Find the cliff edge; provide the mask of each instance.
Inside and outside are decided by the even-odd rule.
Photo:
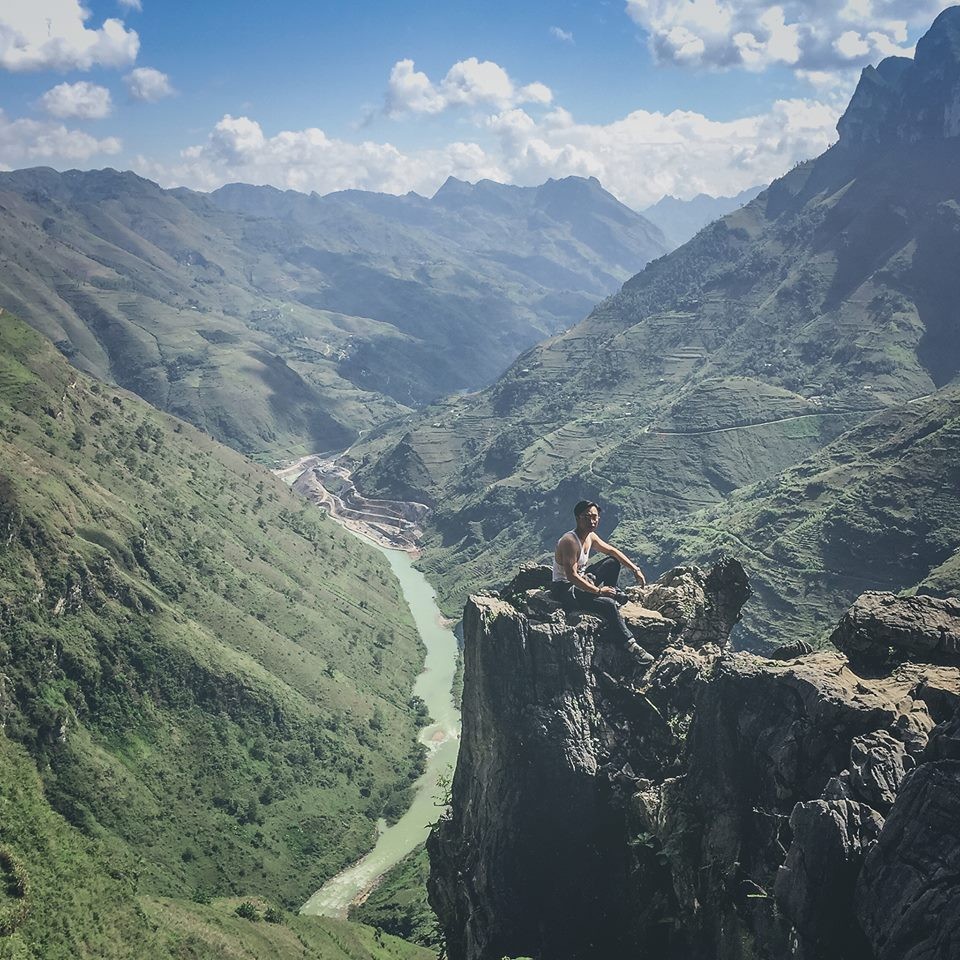
[[[749,958],[816,960],[915,960],[958,955],[960,887],[960,659],[955,651],[960,606],[939,600],[866,594],[843,619],[834,642],[851,652],[804,653],[804,644],[781,650],[774,660],[728,650],[729,633],[751,591],[740,563],[725,558],[709,574],[694,567],[677,568],[634,594],[623,613],[638,639],[657,659],[643,673],[589,615],[565,615],[539,586],[545,571],[528,568],[499,596],[474,596],[466,603],[463,737],[450,814],[430,834],[430,897],[445,929],[450,960],[495,960],[516,956],[560,960],[627,956],[663,960],[745,960]]]

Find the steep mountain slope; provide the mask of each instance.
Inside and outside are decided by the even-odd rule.
[[[274,911],[270,922],[255,922],[237,916],[238,899],[220,900],[208,903],[136,894],[140,868],[136,857],[84,832],[51,809],[32,758],[0,732],[0,800],[4,812],[0,825],[0,861],[5,883],[0,899],[0,954],[21,960],[184,960],[258,960],[266,955],[279,960],[378,960],[386,957],[430,960],[434,954],[357,924]],[[263,919],[263,903],[255,899]]]
[[[530,189],[448,183],[432,201],[415,195],[399,198],[353,192],[322,198],[236,185],[209,196],[185,190],[167,191],[131,173],[29,170],[0,174],[0,302],[50,337],[78,367],[118,383],[247,453],[263,456],[341,448],[362,430],[446,392],[480,387],[495,377],[527,346],[582,317],[587,308],[665,247],[660,231],[605,193],[597,182],[573,178]],[[459,359],[469,349],[473,363]]]
[[[741,642],[761,648],[764,641],[799,637],[825,639],[841,613],[864,589],[911,590],[942,596],[960,596],[960,387],[950,387],[915,402],[884,411],[772,480],[735,492],[725,503],[677,522],[662,521],[652,532],[639,523],[626,520],[617,533],[637,544],[653,539],[661,544],[655,563],[660,566],[678,557],[712,558],[723,552],[734,553],[750,566],[755,596],[748,606]]]
[[[268,473],[187,425],[80,374],[32,329],[3,312],[0,316],[0,710],[5,757],[43,791],[43,803],[71,826],[73,842],[125,862],[107,885],[112,899],[140,892],[182,897],[198,892],[265,896],[292,908],[373,843],[377,818],[400,813],[423,761],[415,736],[420,707],[409,696],[423,650],[385,560],[306,506]],[[37,864],[45,848],[10,824],[6,799],[1,841],[38,877],[58,877],[54,864]],[[81,896],[69,923],[84,923]],[[71,859],[63,871],[94,869]]]
[[[642,211],[643,215],[661,229],[672,249],[680,246],[699,232],[702,228],[753,200],[765,188],[757,186],[745,190],[734,196],[726,197],[716,197],[700,194],[687,201],[668,195]]]
[[[523,355],[498,382],[477,396],[452,400],[354,448],[358,486],[367,496],[390,493],[435,505],[426,563],[455,611],[469,587],[498,580],[516,560],[548,550],[568,521],[569,505],[583,495],[605,503],[604,531],[626,520],[664,536],[663,518],[674,520],[725,500],[734,490],[775,476],[873,413],[930,393],[955,378],[960,368],[957,312],[960,238],[960,140],[954,118],[960,63],[960,7],[943,13],[917,47],[916,62],[897,59],[866,71],[840,126],[840,142],[817,160],[798,166],[745,207],[713,224],[675,253],[653,262],[580,324]],[[638,541],[634,545],[658,552],[658,544]]]

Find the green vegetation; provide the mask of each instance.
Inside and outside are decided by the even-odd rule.
[[[607,194],[596,182],[572,178],[535,189],[450,183],[434,201],[413,195],[402,198],[352,191],[325,198],[236,184],[208,196],[182,189],[167,191],[131,173],[35,169],[0,173],[0,252],[4,262],[0,303],[46,334],[77,367],[117,383],[260,461],[344,447],[363,431],[443,393],[484,386],[531,344],[582,317],[590,307],[665,247],[659,230]]]
[[[89,837],[51,810],[33,760],[21,746],[0,735],[0,865],[6,877],[0,905],[0,957],[10,960],[143,960],[184,960],[258,959],[267,955],[282,960],[377,960],[396,957],[425,960],[435,955],[357,924],[284,914],[255,897],[253,907],[265,919],[272,908],[282,923],[244,921],[236,916],[237,899],[219,900],[206,905],[150,896],[137,896],[139,861],[108,839]],[[11,901],[18,905],[15,918],[10,908]]]
[[[946,388],[930,397],[882,413],[776,478],[735,493],[723,505],[694,515],[682,523],[665,524],[659,533],[666,556],[714,557],[723,552],[734,553],[748,564],[757,596],[750,604],[755,609],[740,640],[761,649],[765,641],[797,637],[825,641],[843,610],[865,589],[909,590],[945,596],[960,594],[960,466],[954,453],[960,448],[960,388]],[[627,539],[648,534],[625,522],[621,531]]]
[[[455,671],[451,687],[451,697],[458,710],[462,708],[464,673],[464,659],[462,650],[458,650]]]
[[[373,842],[377,817],[396,809],[423,765],[410,693],[423,651],[385,560],[298,499],[270,474],[180,421],[74,371],[44,339],[6,313],[0,313],[0,697],[5,771],[0,777],[0,867],[8,880],[0,920],[15,929],[29,956],[145,956],[137,944],[147,935],[136,896],[193,896],[196,916],[213,896],[264,897],[291,910]]]
[[[558,535],[572,524],[571,505],[583,496],[605,505],[602,530],[644,561],[654,575],[678,562],[706,560],[721,541],[747,562],[754,577],[774,579],[777,560],[746,554],[736,539],[736,494],[768,483],[874,415],[945,388],[960,372],[956,314],[960,236],[956,191],[960,141],[835,149],[778,179],[753,202],[708,227],[676,252],[653,262],[579,324],[525,353],[495,384],[473,396],[452,398],[369,435],[351,449],[358,488],[365,494],[431,503],[422,566],[436,586],[444,613],[457,616],[467,592],[505,582],[520,561],[548,556]],[[747,632],[754,642],[786,640],[841,608],[857,575],[861,587],[912,588],[924,563],[946,563],[941,550],[927,551],[920,544],[919,559],[892,573],[868,566],[858,573],[859,556],[832,560],[793,558],[823,579],[815,616],[785,616],[776,588],[760,590],[745,612]],[[881,507],[874,522],[896,520]]]
[[[174,957],[195,960],[259,960],[269,957],[279,960],[435,960],[436,953],[383,933],[378,929],[352,922],[287,914],[282,916],[282,922],[267,920],[271,907],[250,904],[255,913],[264,917],[261,923],[237,916],[239,906],[235,900],[221,900],[205,906],[158,898],[144,898],[142,908],[147,919],[158,928],[158,933]]]
[[[408,941],[434,948],[440,946],[441,938],[437,918],[428,902],[426,885],[429,874],[429,860],[425,845],[420,845],[386,874],[362,905],[351,910],[350,917]]]

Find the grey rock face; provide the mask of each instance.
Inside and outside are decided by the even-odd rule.
[[[653,646],[671,637],[674,643],[649,672],[641,688],[630,682],[634,665],[622,646],[603,636],[601,621],[586,614],[545,618],[537,590],[515,594],[520,610],[501,598],[471,597],[464,614],[465,657],[464,722],[460,758],[453,785],[452,818],[438,823],[429,840],[432,868],[429,897],[445,925],[450,960],[524,955],[587,958],[624,955],[631,942],[631,849],[626,840],[626,805],[642,778],[662,779],[678,758],[689,717],[671,710],[673,702],[692,705],[692,687],[712,668],[729,633],[706,635],[707,624],[736,620],[730,597],[742,594],[747,582],[740,565],[729,560],[710,575],[691,567],[654,586],[658,602],[670,600],[683,619],[673,620],[635,604],[630,621],[642,642]],[[683,637],[695,637],[701,648],[683,645]]]
[[[867,592],[859,598],[841,620],[831,637],[831,642],[854,661],[869,663],[882,663],[891,658],[910,659],[933,663],[960,664],[960,601],[925,596],[899,597],[889,593]]]
[[[954,6],[943,11],[917,45],[915,58],[889,57],[876,67],[865,68],[850,104],[837,125],[842,144],[855,145],[939,139],[946,139],[960,134],[960,10]]]
[[[760,956],[788,957],[793,944],[805,960],[838,960],[858,956],[853,947],[860,940],[849,908],[829,917],[819,907],[819,898],[827,869],[846,891],[846,903],[852,902],[852,887],[875,821],[878,830],[884,818],[868,804],[886,783],[897,780],[897,759],[910,749],[919,755],[935,722],[918,693],[926,684],[960,690],[960,673],[954,669],[905,665],[889,677],[868,679],[856,675],[838,654],[818,653],[791,663],[780,663],[741,653],[721,659],[710,681],[700,686],[684,761],[683,785],[665,798],[667,831],[660,837],[663,849],[679,852],[668,857],[683,933],[667,945],[676,956],[734,959],[742,942],[755,943]],[[829,936],[809,926],[809,917],[819,917]],[[684,830],[684,846],[676,846],[677,830]],[[828,902],[840,904],[843,899],[834,891]],[[844,948],[836,942],[842,929]],[[802,828],[803,840],[793,832]]]
[[[906,779],[876,844],[867,853],[856,888],[856,911],[876,960],[946,960],[960,955],[960,841],[960,761],[944,759],[922,764]]]
[[[786,859],[777,876],[775,889],[779,905],[791,919],[805,946],[804,956],[857,956],[863,953],[863,937],[857,925],[851,922],[853,911],[853,889],[865,851],[878,839],[884,819],[866,804],[847,799],[800,802],[795,806],[790,818],[793,840]]]
[[[602,634],[599,620],[548,609],[537,589],[514,594],[514,603],[487,597],[471,598],[465,613],[466,660],[463,745],[453,788],[452,813],[430,835],[430,897],[446,931],[450,960],[499,960],[506,955],[568,960],[620,957],[663,960],[881,960],[951,957],[960,922],[933,919],[947,910],[959,917],[960,810],[960,668],[901,662],[890,672],[856,673],[841,653],[818,652],[784,663],[726,650],[727,635],[749,590],[738,563],[727,561],[709,574],[682,567],[646,588],[632,588],[627,620],[643,644],[658,655],[651,668],[637,677],[625,653]],[[887,606],[883,629],[895,629]]]

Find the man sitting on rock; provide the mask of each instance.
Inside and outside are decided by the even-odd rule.
[[[600,617],[625,643],[629,651],[641,664],[648,665],[653,661],[652,656],[640,647],[621,616],[619,604],[628,598],[616,589],[622,565],[631,570],[638,584],[645,585],[644,573],[626,555],[600,538],[596,532],[602,511],[595,502],[581,500],[574,507],[576,528],[561,537],[556,546],[552,576],[551,595],[562,604],[565,610],[580,610]],[[592,548],[607,556],[587,569],[588,557]]]

